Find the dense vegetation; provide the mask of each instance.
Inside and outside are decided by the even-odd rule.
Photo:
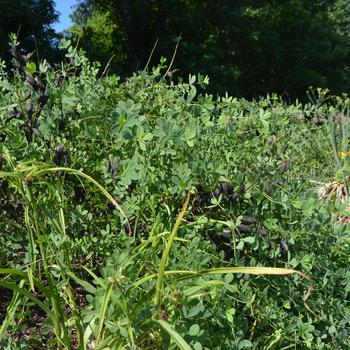
[[[54,68],[44,61],[37,66],[30,57],[22,55],[14,38],[12,44],[13,68],[10,75],[2,62],[0,77],[0,272],[1,276],[0,341],[1,349],[211,349],[348,349],[350,320],[349,228],[347,203],[348,149],[348,97],[337,98],[320,89],[309,92],[310,103],[286,105],[276,94],[254,101],[224,96],[217,98],[205,94],[209,79],[203,75],[191,76],[175,85],[166,74],[172,69],[163,59],[157,67],[134,74],[123,83],[115,75],[105,76],[98,64],[93,64],[66,41],[61,48],[67,50],[66,60]],[[336,180],[318,190],[320,196],[335,200],[322,201],[314,190],[332,179]]]

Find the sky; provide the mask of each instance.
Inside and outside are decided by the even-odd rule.
[[[55,8],[59,13],[60,14],[58,22],[57,22],[53,24],[53,28],[58,32],[60,32],[69,27],[72,23],[68,15],[72,13],[72,6],[78,1],[74,0],[55,0]]]

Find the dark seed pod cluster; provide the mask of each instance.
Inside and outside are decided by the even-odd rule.
[[[10,50],[10,52],[12,55],[19,71],[24,72],[24,68],[26,64],[27,61],[31,58],[34,53],[35,52],[30,53],[26,55],[22,55],[19,50],[17,46],[12,46]]]
[[[0,200],[0,205],[1,211],[5,213],[11,217],[11,218],[17,222],[21,221],[22,220],[23,210],[23,204],[19,201],[18,201],[13,198],[3,198],[1,199]]]
[[[106,172],[111,174],[113,176],[115,175],[119,167],[119,162],[118,158],[114,158],[112,162],[112,164],[109,159],[107,159],[105,160],[105,164]]]
[[[251,232],[252,232],[253,226],[255,224],[255,220],[251,217],[246,215],[242,217],[241,222],[237,227],[237,232],[241,235],[247,234]]]
[[[83,202],[85,200],[86,196],[86,191],[83,185],[81,184],[74,186],[74,194],[75,200],[79,202]]]
[[[199,206],[203,205],[207,205],[210,204],[211,197],[211,193],[206,191],[201,187],[203,186],[198,186],[197,189],[197,193],[195,197],[193,202],[197,202],[199,205]]]
[[[225,182],[220,182],[214,190],[213,192],[215,197],[217,197],[221,194],[225,195],[226,196],[232,194],[233,189],[232,184]]]
[[[44,73],[30,72],[26,69],[26,65],[34,53],[33,52],[26,55],[21,54],[17,47],[18,46],[13,46],[10,51],[16,63],[18,70],[21,74],[26,91],[22,98],[25,103],[25,109],[20,112],[15,108],[7,115],[6,123],[15,118],[20,119],[24,121],[20,128],[24,133],[28,142],[31,142],[33,135],[43,140],[50,146],[50,141],[45,139],[38,129],[40,124],[39,119],[41,113],[48,101],[49,97],[47,89],[46,77]]]
[[[70,162],[70,158],[68,152],[65,150],[63,145],[62,144],[58,146],[54,152],[54,160],[53,158],[54,163],[58,166],[68,166]]]
[[[226,260],[229,260],[234,257],[233,242],[233,235],[231,231],[227,230],[223,230],[222,232],[218,232],[213,229],[209,229],[207,233],[208,238],[216,245],[217,251],[224,251]],[[236,228],[235,234],[239,234],[240,236],[245,235],[250,233],[254,233],[256,226],[256,221],[253,217],[245,215],[243,216],[240,224]],[[265,234],[266,236],[266,229]]]
[[[23,114],[19,111],[18,110],[15,106],[14,109],[10,111],[7,115],[6,120],[5,118],[5,123],[7,123],[11,121],[13,119],[22,119],[24,118]]]
[[[213,196],[217,198],[221,195],[225,198],[229,200],[231,202],[237,202],[241,199],[243,194],[244,194],[245,188],[244,184],[240,184],[240,186],[238,190],[238,192],[234,192],[232,184],[227,182],[220,182],[212,192]]]
[[[58,87],[62,84],[63,80],[63,76],[61,75],[57,75],[54,81],[54,85],[57,87]]]
[[[218,252],[223,251],[224,251],[225,256],[225,260],[229,260],[234,257],[234,252],[232,242],[232,235],[231,233],[226,231],[222,232],[219,233],[212,229],[207,231],[208,238],[214,243]]]

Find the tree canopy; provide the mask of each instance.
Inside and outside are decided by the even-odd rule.
[[[187,77],[189,73],[201,73],[209,76],[211,80],[209,92],[216,94],[228,94],[250,98],[275,92],[289,98],[304,97],[309,86],[328,88],[337,94],[349,91],[350,41],[350,4],[348,0],[241,0],[216,2],[207,0],[78,0],[73,13],[74,24],[66,33],[77,45],[85,51],[90,59],[101,62],[103,67],[108,65],[109,71],[125,77],[135,71],[143,69],[151,56],[150,66],[158,64],[162,56],[170,60],[176,50],[176,55],[172,68],[176,73],[172,78],[179,76]],[[51,26],[58,19],[53,0],[18,0],[15,7],[13,0],[0,0],[0,57],[8,60],[8,35],[16,32],[22,48],[27,51],[36,51],[36,58],[48,58],[53,61],[60,57],[55,45],[60,37]]]
[[[42,58],[52,57],[53,53],[53,41],[58,37],[51,26],[58,18],[58,14],[55,12],[53,0],[0,0],[0,57],[4,59],[8,58],[8,50],[9,34],[16,33],[22,48],[29,51],[35,51],[37,57]]]
[[[349,36],[350,6],[346,0],[244,0],[215,2],[208,0],[199,1],[195,0],[84,0],[79,2],[74,14],[75,25],[72,30],[72,34],[92,59],[96,58],[104,64],[111,60],[113,69],[120,74],[127,73],[144,67],[150,55],[153,45],[158,41],[157,46],[152,58],[153,63],[158,62],[161,56],[171,58],[178,38],[181,36],[174,67],[182,70],[178,73],[185,75],[190,72],[200,72],[210,75],[213,91],[219,93],[227,91],[232,94],[253,97],[271,92],[286,93],[291,97],[302,96],[309,86],[327,87],[338,93],[348,90],[349,44]]]

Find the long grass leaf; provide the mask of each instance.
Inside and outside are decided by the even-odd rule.
[[[165,331],[169,334],[171,338],[177,345],[180,349],[185,350],[192,350],[192,349],[188,343],[184,340],[182,336],[173,329],[169,323],[164,320],[157,320],[157,321]]]
[[[222,268],[216,268],[205,270],[198,271],[184,270],[172,270],[163,272],[164,275],[180,275],[178,281],[201,276],[223,274],[242,274],[265,275],[272,275],[281,276],[295,274],[299,275],[310,282],[312,284],[308,287],[303,300],[305,308],[312,314],[316,316],[315,312],[310,308],[307,302],[312,293],[313,289],[313,282],[311,278],[298,270],[285,268],[263,267],[224,267]],[[142,278],[134,283],[134,288],[138,287],[144,283],[154,278],[159,278],[159,273],[147,275]]]
[[[45,167],[45,164],[40,166],[34,166],[19,170],[22,172],[27,172],[27,175],[25,176],[26,180],[30,180],[31,178],[43,175],[49,173],[65,172],[77,175],[86,179],[95,185],[104,194],[106,198],[112,202],[112,203],[122,215],[125,219],[127,223],[128,227],[129,233],[132,233],[131,227],[127,217],[120,205],[116,201],[102,185],[90,176],[79,170],[65,167]],[[13,173],[7,172],[0,172],[0,177],[22,177],[17,171]]]
[[[8,307],[7,306],[7,310],[5,318],[2,323],[0,329],[0,343],[4,336],[9,325],[13,322],[15,315],[16,310],[18,306],[21,301],[20,294],[19,292],[15,292]],[[21,280],[18,287],[21,288],[23,287],[25,280]]]
[[[105,294],[103,298],[102,304],[99,316],[98,325],[97,335],[96,340],[96,346],[98,345],[101,337],[104,323],[106,313],[108,304],[111,296],[113,285],[113,283],[109,282],[106,289]]]
[[[5,281],[0,281],[0,287],[10,289],[17,293],[22,295],[25,296],[32,301],[44,311],[53,321],[57,321],[56,317],[55,316],[46,305],[37,298],[31,293],[30,293],[26,290],[25,289],[18,286],[14,283]]]
[[[84,287],[87,292],[93,294],[97,293],[96,292],[96,288],[90,283],[80,278],[75,274],[71,271],[67,269],[67,270],[61,268],[60,266],[56,265],[51,265],[50,268],[59,272],[68,277],[69,277],[77,283]]]
[[[162,256],[160,263],[159,269],[156,286],[155,304],[159,306],[162,304],[162,295],[163,281],[165,268],[170,250],[177,232],[189,203],[190,196],[190,192],[189,190],[187,197],[183,206],[177,218],[174,226],[170,234],[168,241],[164,250]]]

